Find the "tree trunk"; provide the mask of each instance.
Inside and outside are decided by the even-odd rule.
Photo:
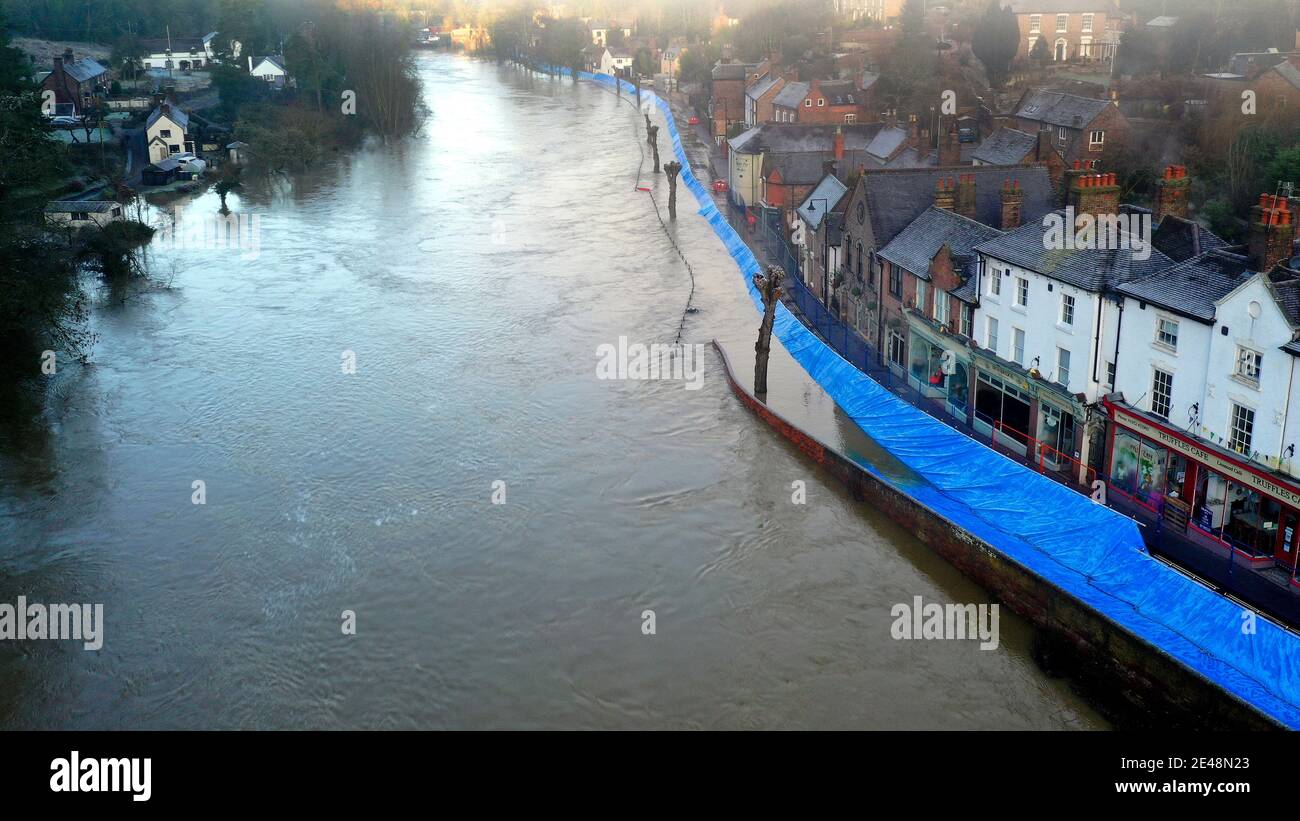
[[[773,328],[776,304],[781,294],[780,282],[783,277],[781,269],[775,266],[769,266],[766,276],[758,273],[754,277],[754,282],[760,292],[764,305],[764,313],[755,347],[755,365],[754,392],[757,397],[765,398],[767,393],[767,377],[770,349],[770,341]]]
[[[657,144],[657,140],[658,126],[651,125],[648,130],[649,140],[653,151],[654,165],[653,171],[656,175],[660,173],[660,163],[659,152]]]
[[[682,168],[681,164],[676,161],[671,161],[663,167],[668,176],[669,186],[669,199],[668,206],[671,221],[676,219],[676,186],[677,178]]]

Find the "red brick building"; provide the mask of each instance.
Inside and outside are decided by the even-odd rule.
[[[41,81],[41,89],[54,91],[56,104],[71,104],[76,113],[80,114],[93,103],[96,94],[105,90],[108,83],[108,71],[95,60],[88,58],[73,61],[73,52],[69,48],[62,56],[53,58],[53,71]]]

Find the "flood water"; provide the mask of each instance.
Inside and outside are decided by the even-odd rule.
[[[42,407],[12,403],[0,432],[0,602],[102,602],[106,621],[102,651],[71,642],[0,641],[0,726],[11,728],[1097,728],[1106,723],[1063,682],[1043,675],[1030,657],[1031,630],[1004,609],[997,651],[969,641],[894,641],[890,608],[901,601],[988,602],[988,596],[886,518],[856,501],[733,399],[711,349],[699,391],[679,381],[598,380],[598,345],[673,341],[692,285],[638,183],[637,112],[608,91],[441,53],[417,56],[432,114],[420,135],[400,145],[367,147],[291,179],[249,180],[230,210],[260,220],[257,250],[151,247],[151,286],[96,294],[92,324],[99,337],[88,367],[62,366]],[[683,188],[675,234],[697,274],[684,342],[722,341],[746,374],[758,321],[735,267]],[[780,348],[773,351],[771,404],[827,441],[872,459],[883,459]],[[211,192],[180,203],[188,215],[215,213],[219,202]],[[806,481],[807,504],[791,503],[794,481]],[[343,610],[355,611],[356,635],[342,633]],[[655,635],[643,635],[643,610],[655,611]],[[194,481],[204,482],[206,504],[193,504]]]

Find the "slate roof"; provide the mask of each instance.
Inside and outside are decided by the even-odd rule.
[[[797,208],[797,212],[813,230],[817,230],[823,216],[828,209],[832,209],[844,196],[849,189],[833,175],[827,174],[822,179]]]
[[[1041,218],[1026,218],[1021,227],[1000,237],[980,245],[976,250],[1003,261],[1091,292],[1107,292],[1126,282],[1145,277],[1176,265],[1173,261],[1157,250],[1151,249],[1147,260],[1138,259],[1132,249],[1099,250],[1095,249],[1049,249],[1045,236],[1048,230]],[[1064,211],[1056,211],[1060,216],[1064,222]]]
[[[942,246],[947,245],[954,256],[966,259],[972,257],[975,246],[1003,235],[1003,232],[950,211],[931,205],[878,252],[879,256],[925,280],[930,280],[929,265]]]
[[[110,200],[58,200],[48,202],[44,208],[44,213],[63,213],[82,212],[107,213],[120,204]]]
[[[170,105],[168,115],[169,118],[184,130],[188,131],[189,117],[183,110],[174,105]],[[162,116],[163,110],[163,106],[157,106],[150,114],[146,122],[146,129],[150,127]]]
[[[789,185],[814,185],[825,175],[824,163],[833,159],[833,153],[829,151],[823,152],[807,152],[780,154],[769,154],[764,163],[763,174],[768,174],[772,168],[780,170],[782,183]],[[837,163],[837,170],[850,169],[850,156],[846,154],[845,160]]]
[[[278,55],[266,55],[259,58],[255,58],[253,63],[254,69],[259,68],[262,61],[268,61],[278,68],[282,71],[286,71],[283,57]]]
[[[1164,271],[1120,285],[1117,290],[1131,297],[1163,307],[1181,315],[1207,323],[1214,322],[1216,302],[1245,282],[1252,274],[1248,257],[1222,249],[1215,249],[1173,266]]]
[[[1039,89],[1028,91],[1018,106],[1015,115],[1019,118],[1072,128],[1081,128],[1087,125],[1110,105],[1109,101],[1090,98]]]
[[[174,55],[189,53],[201,53],[205,51],[204,44],[211,36],[206,37],[171,37],[170,41],[165,38],[151,38],[141,39],[139,43],[142,50],[146,55],[161,54],[165,53],[169,47]]]
[[[856,97],[856,89],[852,81],[839,81],[835,82],[824,82],[819,85],[822,95],[827,101],[827,105],[834,106],[856,105],[858,101]]]
[[[769,75],[762,78],[752,85],[746,91],[746,97],[757,101],[773,87],[777,83],[780,78]]]
[[[1278,64],[1273,69],[1295,88],[1300,89],[1300,67],[1288,60]]]
[[[64,72],[80,83],[89,81],[106,73],[107,69],[91,58],[84,58],[64,64]]]
[[[773,100],[774,105],[790,108],[798,107],[810,90],[810,84],[805,82],[788,82]]]
[[[756,64],[736,63],[726,63],[718,62],[713,69],[711,75],[713,80],[743,80],[756,68]]]
[[[972,174],[976,180],[976,220],[986,225],[995,226],[1001,222],[1001,204],[1000,191],[1005,181],[1018,181],[1023,191],[1022,218],[1023,222],[1036,222],[1055,208],[1055,193],[1046,166],[1029,166],[981,166],[870,171],[862,176],[861,183],[865,189],[876,247],[885,246],[934,202],[934,192],[940,179],[949,179],[961,174]]]
[[[1104,12],[1112,14],[1119,14],[1119,10],[1115,3],[1110,0],[1010,0],[1009,4],[1013,12],[1018,14],[1035,13],[1067,13]]]
[[[866,147],[867,152],[882,162],[888,161],[905,145],[909,135],[906,130],[895,126],[889,126],[881,129]]]
[[[868,70],[864,70],[859,81],[859,87],[864,91],[869,90],[878,81],[880,77],[879,73],[873,72]]]
[[[830,124],[793,124],[769,123],[753,127],[729,141],[731,150],[746,153],[758,153],[765,151],[776,153],[825,152],[833,149],[836,128],[842,129],[846,151],[865,152],[872,140],[885,125],[878,123],[840,125]]]
[[[1013,165],[1021,163],[1029,153],[1035,150],[1037,143],[1037,136],[1013,128],[1001,127],[979,145],[971,155],[971,159],[990,165]]]
[[[1152,233],[1152,243],[1155,248],[1176,262],[1182,262],[1209,250],[1224,247],[1227,243],[1202,226],[1192,221],[1167,214]]]

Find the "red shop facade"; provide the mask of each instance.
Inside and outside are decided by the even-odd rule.
[[[1281,564],[1296,580],[1297,549],[1300,538],[1300,485],[1258,466],[1233,451],[1210,444],[1151,415],[1118,402],[1104,400],[1111,423],[1108,433],[1108,491],[1165,518],[1166,526],[1185,527],[1187,534],[1207,538],[1228,548],[1257,568]],[[1180,517],[1164,515],[1172,500],[1172,507],[1184,513]]]

